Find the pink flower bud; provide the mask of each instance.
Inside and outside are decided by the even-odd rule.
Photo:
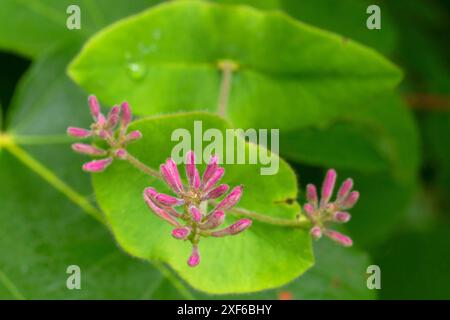
[[[206,184],[208,181],[213,175],[217,168],[218,164],[218,157],[215,155],[211,156],[211,157],[206,169],[203,175],[203,184]]]
[[[214,211],[213,213],[209,215],[209,216],[205,223],[201,224],[200,227],[202,229],[213,229],[219,226],[224,222],[225,218],[225,213],[222,211]]]
[[[349,221],[351,217],[351,215],[347,212],[343,212],[337,211],[339,212],[335,212],[333,216],[333,220],[336,222],[345,223]]]
[[[331,170],[328,170],[326,175],[322,186],[321,205],[323,206],[327,204],[333,192],[334,187],[336,179],[336,171],[333,169],[329,169]]]
[[[138,130],[136,130],[131,132],[126,136],[125,140],[127,143],[130,142],[132,142],[142,138],[142,133]]]
[[[308,216],[312,218],[313,217],[316,215],[316,211],[314,207],[310,203],[306,203],[304,206],[304,210],[307,214]]]
[[[129,106],[128,102],[123,102],[121,106],[122,116],[122,128],[127,128],[132,118],[131,110]]]
[[[165,181],[171,188],[174,192],[178,194],[180,193],[180,189],[176,182],[174,177],[171,171],[167,166],[168,165],[162,165],[161,164],[160,169],[161,174]]]
[[[190,267],[194,267],[198,265],[200,262],[200,258],[198,248],[196,245],[194,245],[192,251],[192,253],[188,260],[188,264]]]
[[[228,191],[229,187],[227,184],[223,184],[215,188],[206,194],[202,199],[203,200],[211,199],[215,199],[220,197]]]
[[[313,238],[314,239],[316,240],[321,238],[322,236],[322,232],[320,227],[316,226],[315,225],[312,229],[311,227],[310,233]]]
[[[202,215],[199,209],[192,205],[189,207],[189,211],[193,220],[198,223],[201,222],[202,218]]]
[[[351,208],[355,205],[359,198],[359,194],[360,195],[358,191],[352,191],[348,196],[342,203],[342,209],[346,209],[346,210]]]
[[[193,189],[198,190],[201,184],[200,176],[198,171],[196,167],[194,174],[193,187],[192,185]]]
[[[344,199],[349,193],[353,186],[353,180],[350,178],[348,178],[342,183],[337,195],[338,200],[340,201]]]
[[[180,177],[178,169],[176,164],[173,160],[169,158],[166,162],[166,166],[169,170],[172,176],[172,178],[180,193],[181,192],[183,191],[183,186]]]
[[[327,236],[334,241],[342,245],[342,246],[349,247],[353,245],[353,243],[352,239],[336,231],[332,230],[325,230],[325,235]]]
[[[101,172],[105,170],[111,163],[112,162],[112,158],[104,158],[106,159],[99,160],[95,160],[84,164],[82,168],[84,171],[93,172]]]
[[[156,196],[159,194],[155,189],[151,187],[147,187],[144,191],[145,195],[147,196],[151,199],[156,200]]]
[[[95,95],[90,95],[88,99],[92,116],[95,121],[97,121],[100,115],[100,106],[98,101]]]
[[[213,174],[209,180],[205,183],[204,182],[203,190],[206,192],[208,192],[222,177],[224,175],[225,169],[221,167],[218,167]]]
[[[127,155],[127,153],[125,149],[119,149],[115,151],[115,156],[120,159],[125,159]]]
[[[76,152],[92,156],[103,156],[107,154],[107,153],[105,150],[97,148],[91,145],[80,143],[76,143],[72,145],[72,149]]]
[[[176,227],[179,227],[180,225],[176,219],[163,209],[157,206],[151,199],[148,195],[148,193],[147,188],[144,194],[144,199],[147,204],[152,211],[158,216],[170,224]]]
[[[187,227],[180,227],[182,228],[177,228],[173,230],[172,231],[172,236],[177,239],[184,240],[188,237],[191,232],[191,229]]]
[[[106,124],[106,119],[103,114],[100,113],[98,116],[97,121],[96,123],[98,127],[104,127]]]
[[[216,208],[216,210],[221,210],[225,211],[230,208],[234,206],[239,200],[242,195],[243,191],[243,187],[242,185],[234,188],[233,189],[219,204]]]
[[[194,183],[196,172],[195,158],[195,154],[193,151],[189,151],[186,156],[186,167],[185,165],[186,171],[186,175],[188,179],[189,184],[191,187],[192,188],[194,187]]]
[[[308,184],[306,187],[306,193],[307,201],[313,204],[317,205],[318,201],[316,186],[312,184]]]
[[[81,138],[85,138],[91,136],[92,132],[89,130],[81,128],[74,127],[70,127],[67,129],[67,133],[70,135],[74,137]]]
[[[183,204],[184,202],[183,200],[169,195],[159,193],[156,197],[155,200],[160,203],[166,206],[177,206]]]
[[[252,220],[245,218],[239,220],[230,226],[224,229],[212,232],[211,233],[212,236],[219,237],[230,235],[235,235],[247,229],[251,226],[252,222]]]

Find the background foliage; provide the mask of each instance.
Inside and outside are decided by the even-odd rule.
[[[373,1],[382,8],[382,30],[368,30],[365,26],[367,1],[300,0],[221,0],[227,7],[218,7],[202,1],[181,1],[149,11],[159,1],[113,1],[2,0],[0,4],[0,18],[7,28],[0,28],[0,77],[1,131],[14,136],[14,145],[0,137],[0,298],[127,298],[131,299],[204,298],[275,298],[288,291],[296,299],[450,298],[448,269],[450,160],[448,144],[450,137],[448,41],[444,41],[449,29],[448,3],[444,1]],[[215,111],[221,76],[214,63],[224,55],[237,61],[244,68],[234,77],[227,117],[235,127],[281,128],[281,154],[295,170],[302,190],[308,181],[319,183],[326,167],[336,167],[342,178],[351,175],[363,196],[354,211],[349,230],[356,244],[352,249],[339,248],[324,240],[314,245],[315,265],[299,278],[285,286],[248,295],[212,296],[194,289],[163,263],[141,261],[130,257],[117,247],[110,232],[82,211],[93,214],[95,198],[88,175],[80,174],[81,157],[68,151],[70,142],[63,134],[68,124],[83,126],[89,122],[86,106],[86,93],[95,92],[106,105],[127,99],[141,116],[194,110]],[[68,291],[65,287],[65,267],[76,263],[83,269],[83,290]],[[382,269],[382,291],[369,291],[365,285],[365,270],[372,262]],[[67,5],[76,3],[82,9],[82,30],[69,30],[65,26]],[[93,34],[114,22],[139,12],[143,13],[107,28],[92,38]],[[399,69],[375,52],[379,52],[397,65]],[[268,277],[265,281],[276,283],[277,279]],[[96,185],[107,177],[97,177]],[[405,79],[394,89],[403,74]]]

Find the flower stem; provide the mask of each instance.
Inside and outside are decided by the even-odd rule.
[[[220,116],[225,116],[226,114],[231,87],[232,77],[233,71],[237,70],[238,66],[235,62],[227,60],[223,60],[218,63],[218,67],[222,72],[222,76],[219,96],[218,107],[217,111]]]
[[[233,208],[229,210],[229,212],[236,215],[245,216],[254,220],[265,223],[273,225],[288,227],[307,229],[311,227],[310,221],[306,220],[288,219],[272,217],[260,213],[254,212],[241,208]],[[163,179],[159,173],[159,172],[149,167],[133,156],[128,152],[124,160],[128,160],[130,164],[137,168],[142,172],[151,176],[158,179]],[[210,204],[214,205],[218,204],[212,201],[209,201]]]

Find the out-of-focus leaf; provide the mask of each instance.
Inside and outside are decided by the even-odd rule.
[[[0,48],[17,52],[28,57],[35,57],[51,46],[66,41],[76,41],[81,38],[86,38],[94,32],[120,18],[140,11],[153,5],[159,1],[155,0],[136,0],[125,2],[117,0],[90,0],[86,1],[80,0],[41,0],[37,1],[15,0],[1,0],[0,5],[0,20],[5,27],[0,28]],[[67,20],[70,14],[66,13],[69,5],[78,5],[80,10],[81,29],[69,30],[66,25]]]
[[[379,265],[381,270],[381,288],[380,296],[384,299],[450,299],[450,275],[448,271],[450,264],[449,248],[450,244],[449,234],[450,230],[448,226],[441,226],[428,232],[418,233],[406,233],[398,234],[378,250],[375,259],[375,263]]]
[[[191,269],[186,262],[191,250],[191,244],[174,239],[170,234],[172,228],[148,209],[141,195],[145,187],[154,186],[163,193],[167,189],[160,181],[147,176],[129,164],[118,161],[108,168],[104,174],[94,176],[94,188],[97,199],[106,216],[119,244],[128,252],[134,256],[146,259],[158,259],[168,263],[194,288],[211,293],[231,293],[250,292],[277,287],[295,279],[313,264],[309,232],[306,230],[274,226],[254,221],[250,229],[236,236],[221,238],[210,238],[200,240],[201,264]],[[294,219],[301,209],[296,202],[288,203],[287,199],[296,199],[297,188],[295,174],[284,161],[280,160],[278,174],[264,176],[260,175],[261,164],[225,164],[226,173],[223,181],[232,186],[244,184],[244,194],[238,206],[245,209],[274,217],[282,217],[286,219]],[[194,136],[194,121],[202,121],[202,130],[216,128],[224,134],[229,125],[217,116],[204,113],[188,113],[184,114],[151,118],[135,122],[131,128],[141,130],[144,138],[129,147],[131,153],[149,166],[155,169],[169,157],[176,142],[171,141],[172,132],[181,127],[189,131],[195,141],[203,137]],[[246,148],[247,158],[250,150],[261,152],[261,148],[249,143]],[[217,154],[222,159],[226,159],[228,153],[224,150],[224,155]],[[236,219],[228,214],[228,224]]]
[[[135,299],[149,299],[162,281],[161,274],[146,263],[127,257],[116,248],[108,231],[86,215],[78,208],[34,173],[22,165],[7,152],[3,152],[0,156],[0,235],[0,298],[5,299],[23,298],[28,299]],[[81,290],[69,290],[66,286],[66,281],[70,274],[65,273],[69,265],[78,265],[81,269]]]

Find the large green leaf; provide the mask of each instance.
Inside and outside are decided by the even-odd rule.
[[[65,41],[74,41],[87,37],[104,26],[120,18],[137,12],[157,3],[157,0],[135,0],[127,2],[116,0],[41,0],[37,1],[15,0],[1,0],[0,5],[0,19],[4,27],[0,28],[0,48],[17,52],[28,57],[35,57],[50,47]],[[70,5],[76,5],[80,7],[81,29],[69,30],[66,26],[66,22],[69,15],[65,12]]]
[[[78,208],[34,173],[22,165],[7,152],[1,152],[0,157],[0,201],[1,205],[0,216],[0,252],[0,299],[13,299],[17,298],[34,299],[146,299],[151,298],[163,280],[161,274],[146,263],[127,257],[116,248],[108,231],[86,215]],[[69,265],[78,265],[81,269],[81,290],[68,290],[65,282],[69,276],[65,271]],[[54,156],[48,152],[47,157]]]
[[[189,268],[186,262],[191,250],[190,244],[173,239],[170,234],[170,226],[150,212],[142,198],[142,193],[145,187],[152,185],[161,190],[165,190],[160,181],[145,175],[129,164],[119,162],[115,163],[103,174],[94,176],[94,187],[97,199],[106,216],[119,244],[132,255],[146,259],[157,259],[167,262],[194,288],[212,293],[229,293],[250,292],[280,286],[296,278],[312,265],[313,261],[309,234],[307,230],[273,226],[255,221],[249,230],[237,236],[217,239],[204,239],[200,244],[202,261],[197,268]],[[260,176],[261,165],[225,164],[226,176],[224,180],[231,185],[244,184],[244,194],[239,204],[242,208],[271,216],[293,219],[301,211],[298,204],[286,199],[295,199],[297,191],[295,175],[286,163],[280,160],[279,172],[275,175]],[[203,131],[213,127],[224,133],[228,125],[219,117],[202,113],[184,114],[152,118],[136,122],[131,129],[140,129],[144,138],[134,145],[130,145],[130,152],[151,167],[156,168],[169,156],[176,142],[171,142],[171,134],[175,129],[184,128],[193,134],[194,129],[193,121],[202,121]],[[247,144],[247,150],[255,150],[256,144]],[[196,142],[203,137],[193,136]],[[228,223],[234,220],[229,214]]]

